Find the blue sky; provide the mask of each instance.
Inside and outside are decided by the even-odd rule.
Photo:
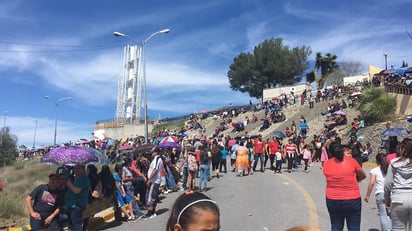
[[[403,61],[412,62],[411,40],[405,30],[412,31],[410,10],[412,6],[411,0],[318,1],[310,0],[227,0],[193,1],[173,0],[135,1],[131,0],[113,1],[86,0],[80,1],[49,1],[43,0],[31,1],[0,1],[0,80],[0,109],[5,123],[18,138],[18,143],[31,147],[36,133],[35,147],[53,144],[55,104],[43,98],[47,95],[55,99],[71,96],[73,100],[60,102],[57,143],[75,141],[81,138],[90,139],[96,121],[114,118],[116,106],[117,80],[122,72],[123,46],[132,42],[125,38],[113,37],[113,31],[120,31],[140,41],[156,31],[167,28],[172,31],[168,34],[161,34],[150,40],[145,46],[146,60],[149,116],[153,118],[182,115],[203,109],[212,109],[230,104],[244,104],[249,102],[249,95],[230,91],[226,74],[229,66],[240,52],[252,52],[254,47],[266,39],[281,37],[289,47],[302,46],[311,46],[313,53],[310,59],[314,59],[316,52],[337,54],[339,61],[361,61],[366,72],[368,64],[384,68],[384,53],[388,53],[388,64],[400,65]]]

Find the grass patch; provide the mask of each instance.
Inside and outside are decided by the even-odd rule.
[[[3,183],[3,191],[0,192],[0,218],[16,220],[16,217],[24,217],[28,219],[28,213],[25,206],[25,198],[34,188],[40,184],[47,183],[49,174],[55,171],[58,166],[48,166],[43,163],[41,163],[36,159],[31,160],[22,160],[16,161],[13,165],[0,168],[0,178]],[[25,224],[16,224],[20,226]]]
[[[2,192],[4,193],[0,193],[0,217],[2,218],[9,219],[15,216],[28,216],[25,212],[25,205],[24,201],[25,197],[23,198],[17,198],[15,194],[6,193]]]

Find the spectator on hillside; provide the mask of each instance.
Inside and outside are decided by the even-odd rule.
[[[290,127],[291,131],[292,134],[296,133],[297,128],[295,122],[296,121],[292,121],[292,123]]]
[[[357,141],[357,137],[353,135],[352,137],[351,135],[351,140],[349,144],[348,144],[349,146],[352,150],[352,156],[354,159],[358,161],[359,165],[362,167],[363,160],[362,157],[362,153],[363,153],[365,149],[361,142],[359,142]]]
[[[160,149],[156,148],[152,153],[152,161],[149,168],[148,173],[147,187],[148,187],[146,195],[147,211],[147,215],[149,218],[153,218],[157,216],[156,211],[157,204],[159,200],[159,189],[161,181],[161,174],[163,167],[163,161],[159,154]]]
[[[83,229],[82,218],[83,211],[86,207],[88,203],[89,196],[90,190],[90,182],[85,172],[85,167],[82,165],[77,165],[73,168],[74,170],[74,181],[68,180],[66,184],[68,188],[65,195],[65,208],[67,209],[67,213],[69,217],[69,229],[79,231]]]
[[[45,228],[48,230],[59,230],[58,217],[61,206],[63,206],[63,198],[59,197],[57,185],[58,178],[56,174],[50,174],[49,177],[48,184],[42,184],[36,187],[26,198],[25,203],[30,215],[30,226],[33,231],[41,230]]]
[[[389,142],[387,142],[389,138],[388,136],[382,136],[381,139],[381,144],[380,148],[388,150],[387,149],[387,143]],[[391,123],[389,120],[387,123],[386,121],[385,128],[386,129],[392,128],[391,127]]]
[[[307,124],[305,119],[303,117],[303,120],[301,120],[300,127],[300,133],[301,131],[300,135],[302,138],[306,138],[307,134],[309,131],[309,126]]]
[[[311,94],[309,98],[309,108],[314,108],[314,105],[315,97]]]
[[[115,168],[115,172],[113,173],[113,177],[115,182],[116,190],[116,196],[118,204],[118,205],[123,213],[127,218],[127,221],[132,221],[136,220],[136,219],[133,212],[133,208],[132,201],[128,194],[126,192],[126,188],[125,190],[122,178],[122,170],[123,166],[120,164],[116,164]]]
[[[265,119],[261,125],[260,129],[258,130],[261,132],[269,128],[270,127],[269,120],[267,119]]]

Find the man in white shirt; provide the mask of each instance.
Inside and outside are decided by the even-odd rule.
[[[157,216],[155,212],[158,201],[159,193],[159,189],[161,181],[161,174],[163,167],[163,160],[160,154],[160,150],[159,148],[155,148],[152,153],[152,160],[148,171],[147,188],[146,199],[147,209],[148,211],[146,216],[150,218],[153,218]]]

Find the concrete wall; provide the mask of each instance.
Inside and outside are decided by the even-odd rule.
[[[411,95],[399,94],[391,93],[387,93],[390,95],[395,97],[397,102],[396,114],[403,115],[412,115],[412,99]]]
[[[263,102],[267,100],[270,100],[275,97],[280,97],[278,96],[282,94],[286,94],[289,96],[291,92],[294,92],[294,95],[298,97],[299,97],[302,92],[306,89],[310,90],[310,86],[308,86],[305,84],[300,84],[298,85],[294,85],[281,87],[264,89],[263,92]]]
[[[121,127],[101,128],[95,128],[94,133],[95,138],[103,139],[104,137],[108,137],[116,139],[126,138],[129,137],[144,136],[144,125],[142,122],[141,124],[125,125],[119,126]],[[149,123],[148,126],[149,135],[153,128],[153,125]]]
[[[344,84],[344,86],[350,85],[348,84],[354,85],[358,82],[362,84],[365,81],[369,81],[369,76],[367,75],[358,75],[360,76],[355,76],[345,77],[343,78]]]

